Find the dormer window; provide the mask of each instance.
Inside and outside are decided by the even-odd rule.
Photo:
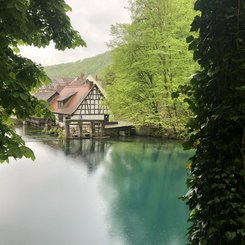
[[[63,108],[63,101],[58,101],[58,107],[59,109]]]
[[[76,91],[72,91],[67,93],[63,95],[62,95],[57,99],[58,105],[58,109],[60,109],[64,108],[66,103],[71,97],[77,93]]]

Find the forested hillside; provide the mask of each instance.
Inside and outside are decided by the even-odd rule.
[[[111,63],[111,56],[110,52],[105,52],[107,53],[100,54],[96,56],[89,58],[87,58],[81,61],[80,60],[75,62],[59,64],[45,67],[45,71],[49,77],[64,77],[62,78],[74,77],[78,75],[82,72],[86,74],[90,74],[94,76],[99,75],[100,75],[104,68],[110,65]]]

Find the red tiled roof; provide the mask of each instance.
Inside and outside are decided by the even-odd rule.
[[[64,87],[64,89],[60,91],[60,94],[51,104],[52,111],[55,113],[68,115],[72,115],[77,109],[82,102],[94,86],[92,82],[88,82],[78,86],[73,86],[69,85]],[[58,108],[58,101],[62,101],[62,98],[67,98],[67,101],[64,101],[64,104],[62,108]]]
[[[72,91],[68,93],[63,96],[59,96],[61,97],[57,98],[57,101],[64,101],[68,99],[73,96],[73,95],[77,93],[77,91]]]

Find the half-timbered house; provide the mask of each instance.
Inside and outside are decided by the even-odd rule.
[[[73,80],[70,84],[66,86],[60,91],[58,96],[51,103],[51,107],[53,112],[56,116],[57,122],[62,128],[66,119],[76,120],[91,121],[108,121],[108,109],[104,102],[105,95],[102,89],[97,81],[91,76],[87,76],[86,79],[82,74],[82,76]]]

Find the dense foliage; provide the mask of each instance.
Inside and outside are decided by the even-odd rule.
[[[201,66],[202,70],[193,77],[189,89],[191,94],[189,106],[196,116],[188,125],[192,134],[188,145],[196,149],[196,153],[192,159],[190,176],[188,180],[189,191],[186,197],[191,210],[190,220],[192,224],[189,231],[189,244],[218,244],[223,245],[228,244],[245,245],[245,239],[245,85],[244,81],[245,75],[245,6],[244,1],[224,0],[196,0],[195,9],[201,11],[201,16],[196,16],[192,24],[191,31],[199,31],[199,37],[194,39],[191,35],[188,39],[190,49],[194,50],[194,58]]]
[[[188,34],[191,20],[194,16],[194,11],[192,11],[193,4],[193,0],[138,0],[136,1],[130,1],[130,7],[132,22],[131,24],[119,24],[112,26],[111,32],[114,39],[109,43],[114,49],[112,53],[113,59],[113,64],[108,71],[106,78],[112,80],[105,82],[110,85],[107,88],[109,99],[109,103],[113,113],[120,118],[124,118],[140,125],[154,125],[163,126],[167,128],[179,129],[183,127],[185,121],[188,116],[187,105],[183,102],[184,96],[178,97],[178,88],[180,84],[184,85],[195,69],[195,64],[192,60],[191,54],[188,50],[185,39]]]
[[[26,58],[22,57],[18,54],[18,45],[24,44],[29,45],[33,45],[39,47],[45,47],[53,40],[56,48],[63,50],[67,47],[72,48],[81,45],[86,45],[77,32],[72,29],[69,18],[65,13],[71,8],[62,0],[51,0],[47,1],[37,0],[0,0],[0,71],[1,69],[0,78],[0,162],[7,161],[10,156],[17,158],[24,156],[34,158],[32,151],[26,147],[23,141],[10,126],[10,117],[15,116],[20,119],[24,119],[29,116],[38,113],[43,109],[43,105],[29,93],[33,88],[39,86],[42,82],[47,81],[47,77],[41,67],[30,60]]]
[[[44,67],[44,69],[47,75],[52,78],[55,77],[69,78],[73,78],[80,74],[82,72],[86,74],[90,74],[95,77],[97,75],[101,76],[100,75],[104,72],[102,71],[111,64],[111,56],[110,52],[105,52],[107,53],[100,54],[96,56],[79,61],[74,62],[55,65]]]

